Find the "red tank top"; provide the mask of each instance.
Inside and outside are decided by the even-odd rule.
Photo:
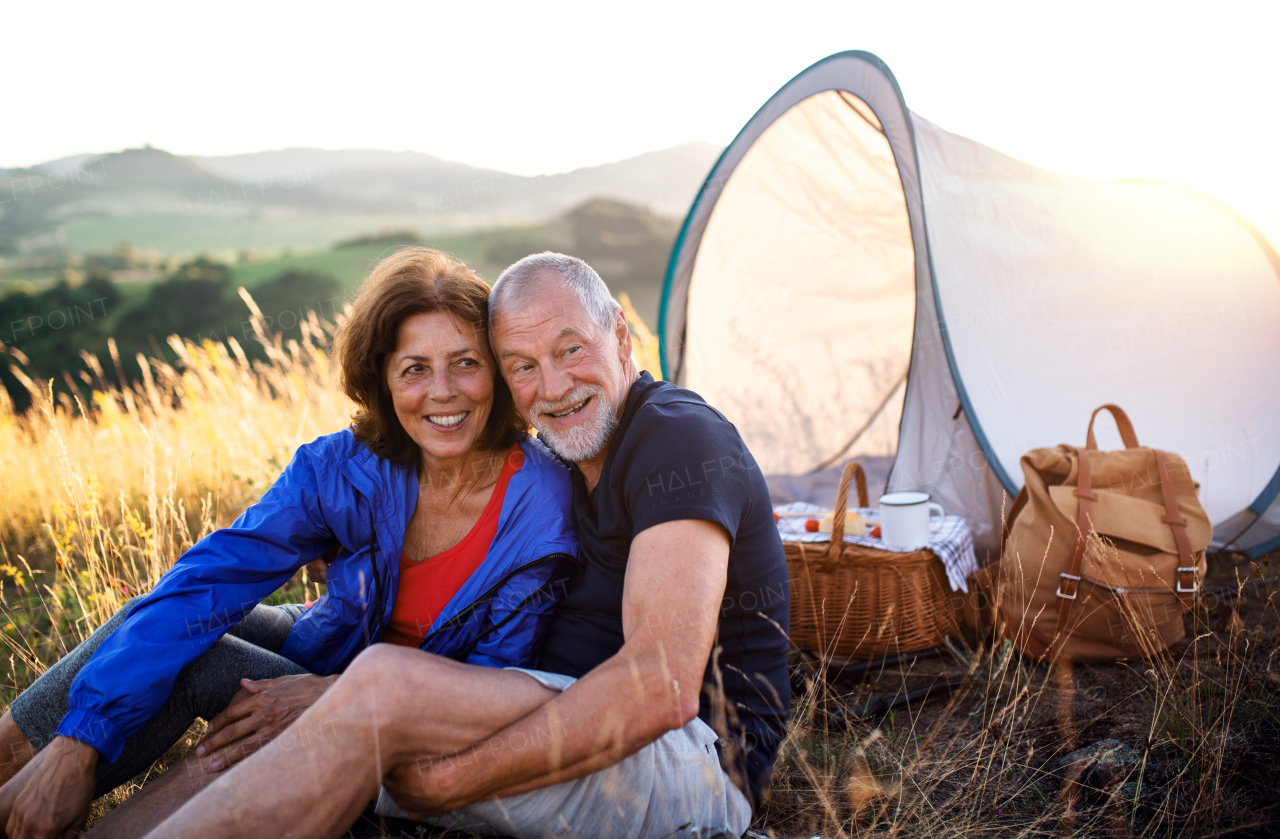
[[[399,585],[390,620],[383,641],[406,646],[419,647],[434,622],[460,588],[484,560],[496,534],[506,490],[511,477],[523,465],[524,453],[517,444],[507,456],[490,499],[476,524],[458,544],[420,562],[401,554]]]

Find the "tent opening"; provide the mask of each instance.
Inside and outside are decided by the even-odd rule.
[[[685,384],[719,408],[740,430],[766,474],[799,474],[821,469],[855,455],[892,456],[896,450],[912,340],[915,298],[915,258],[903,188],[888,140],[876,115],[862,99],[844,91],[825,91],[798,102],[761,135],[731,174],[710,217],[697,256],[695,274],[715,280],[693,283],[689,290],[685,353]]]

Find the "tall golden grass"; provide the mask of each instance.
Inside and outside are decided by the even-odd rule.
[[[167,341],[177,363],[139,356],[142,378],[121,386],[109,380],[97,358],[83,354],[92,376],[55,395],[50,382],[31,378],[20,350],[8,349],[11,369],[33,395],[32,408],[18,416],[6,396],[0,406],[0,474],[4,475],[6,505],[0,527],[0,569],[7,577],[0,606],[6,614],[2,635],[11,656],[9,697],[108,618],[129,596],[149,590],[182,553],[206,533],[228,524],[268,487],[300,444],[346,425],[352,407],[340,391],[326,349],[334,327],[312,315],[297,342],[266,335],[256,311],[254,322],[268,360],[252,362],[238,341],[196,343],[172,337]],[[121,360],[112,358],[113,365],[123,379]]]
[[[639,370],[649,370],[655,378],[662,378],[659,341],[635,309],[627,293],[621,293],[618,299],[623,308],[626,319],[631,329],[633,342],[633,356]]]

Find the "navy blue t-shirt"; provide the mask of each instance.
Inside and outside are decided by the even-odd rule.
[[[623,643],[622,610],[624,576],[633,538],[648,527],[675,520],[699,519],[720,523],[731,537],[726,589],[720,612],[716,646],[705,673],[699,714],[726,742],[727,769],[736,774],[755,807],[766,787],[789,712],[790,689],[786,667],[790,591],[785,559],[763,475],[734,426],[696,394],[642,373],[630,390],[621,421],[613,437],[595,490],[588,494],[582,474],[573,468],[581,564],[575,566],[569,589],[546,633],[539,667],[578,678],[618,652]],[[723,685],[723,702],[716,701],[717,685]]]

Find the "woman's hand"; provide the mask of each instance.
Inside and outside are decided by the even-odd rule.
[[[304,566],[307,574],[307,579],[313,583],[327,583],[327,574],[330,562],[323,558],[318,558]]]
[[[327,583],[327,573],[330,565],[341,554],[342,545],[336,545],[321,556],[308,563],[305,567],[308,580],[314,583]]]
[[[198,757],[210,759],[209,768],[213,771],[221,771],[248,757],[280,734],[319,699],[336,677],[321,677],[307,674],[257,681],[241,679],[242,687],[225,710],[210,722],[207,735],[196,750]]]
[[[65,839],[78,836],[88,818],[95,789],[94,775],[98,754],[94,747],[73,738],[58,736],[4,787],[6,803],[11,800],[12,804],[5,816],[5,835],[10,839]],[[16,791],[16,795],[10,800],[7,794]]]

